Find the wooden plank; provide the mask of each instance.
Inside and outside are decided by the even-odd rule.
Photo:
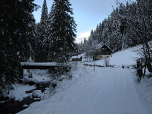
[[[56,69],[54,68],[59,66],[37,66],[31,65],[33,66],[29,65],[22,65],[22,68],[25,69]]]
[[[40,66],[36,65],[22,65],[22,68],[25,69],[49,69],[53,71],[61,70],[65,70],[63,71],[67,72],[72,68],[69,66],[44,66],[38,65]]]

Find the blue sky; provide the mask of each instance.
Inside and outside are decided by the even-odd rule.
[[[98,24],[104,20],[104,19],[108,17],[113,10],[113,6],[112,8],[113,5],[115,9],[116,5],[117,6],[114,0],[70,0],[68,1],[72,4],[71,8],[73,8],[73,12],[74,14],[73,16],[77,25],[77,33],[76,42],[79,43],[80,43],[82,39],[82,42],[85,36],[87,39],[90,34],[91,29],[95,29],[97,25]],[[41,17],[42,6],[43,4],[43,0],[35,0],[34,4],[35,3],[41,6],[41,8],[38,9],[38,11],[36,11],[33,13],[37,23],[38,22],[39,22]],[[48,12],[50,12],[51,6],[52,6],[53,0],[46,0],[48,8]]]

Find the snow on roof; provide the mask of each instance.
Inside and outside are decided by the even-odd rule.
[[[96,48],[97,46],[97,49],[101,49],[104,45],[105,46],[111,50],[112,51],[110,47],[105,44],[99,43],[101,44],[97,44]]]
[[[71,59],[74,58],[78,58],[82,57],[82,59],[85,55],[85,53],[83,53],[76,56],[72,56]]]
[[[81,58],[78,56],[73,56],[70,58]]]
[[[34,66],[52,66],[61,65],[62,64],[63,66],[63,63],[49,62],[44,62],[40,63],[36,62],[21,62],[21,65],[25,65]]]
[[[111,50],[112,51],[110,47],[105,44],[100,47],[101,49],[104,45],[105,46]]]

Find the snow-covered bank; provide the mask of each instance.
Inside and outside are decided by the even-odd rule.
[[[43,81],[51,80],[52,79],[51,74],[47,71],[49,70],[43,70],[35,69],[31,69],[30,71],[32,74],[32,80],[34,80],[38,82]],[[25,68],[24,72],[24,76],[28,76],[29,74]]]
[[[152,78],[148,78],[146,75],[145,78],[142,78],[139,84],[138,82],[136,85],[137,91],[139,95],[140,99],[141,97],[142,102],[145,106],[145,109],[149,111],[150,113],[151,114],[152,114],[152,95],[151,97],[152,93]]]
[[[23,84],[17,84],[14,86],[14,90],[11,90],[10,94],[11,93],[10,95],[13,97],[15,97],[15,100],[22,100],[24,98],[28,97],[28,94],[25,93],[25,91],[31,90],[36,88],[36,86],[32,85],[34,86],[31,86]]]
[[[124,113],[131,114],[147,114],[149,113],[145,110],[140,98],[139,97],[135,88],[135,84],[136,84],[132,76],[134,75],[134,70],[123,69],[117,68],[112,69],[110,68],[97,68],[94,72],[93,67],[85,67],[88,73],[75,76],[72,80],[64,80],[60,82],[56,89],[55,94],[48,99],[38,102],[32,104],[26,109],[18,113],[21,114],[33,113],[42,114],[49,114],[47,113],[56,114],[94,114],[102,114],[100,113],[109,114],[113,113],[116,114],[126,114]],[[81,69],[80,66],[78,71],[83,70],[84,66],[81,66]],[[46,109],[44,110],[41,109]]]
[[[27,70],[24,70],[24,74],[23,83],[21,84],[17,84],[13,85],[14,90],[10,90],[9,93],[10,94],[6,96],[10,97],[10,99],[12,98],[16,98],[13,100],[22,100],[27,97],[30,96],[26,93],[24,92],[27,91],[31,90],[36,89],[36,85],[33,85],[31,86],[27,84],[28,82],[32,81],[36,83],[38,83],[42,81],[44,81],[42,82],[48,81],[52,79],[50,73],[49,75],[48,70],[30,70],[30,71],[32,74],[32,78],[28,78],[29,72],[28,74]]]
[[[55,90],[55,94],[48,99],[40,101],[40,102],[35,103],[31,104],[29,108],[23,111],[19,112],[20,113],[26,113],[29,111],[27,110],[35,111],[32,109],[36,106],[37,108],[38,106],[40,110],[34,110],[37,112],[28,112],[31,113],[44,113],[44,110],[42,110],[40,105],[41,105],[46,108],[47,108],[46,111],[51,110],[50,112],[53,113],[54,110],[54,112],[59,109],[57,108],[66,105],[66,103],[73,99],[74,95],[75,96],[82,91],[83,88],[87,87],[88,82],[90,82],[94,76],[93,74],[89,76],[89,77],[91,76],[92,78],[88,78],[88,74],[90,72],[94,73],[94,69],[91,67],[85,68],[87,67],[79,63],[75,63],[75,62],[73,63],[74,69],[73,73],[72,71],[72,76],[73,76],[72,80],[66,80],[66,79],[62,81],[58,82],[58,85]],[[58,105],[57,106],[57,107],[54,106]],[[50,103],[52,104],[47,104]]]

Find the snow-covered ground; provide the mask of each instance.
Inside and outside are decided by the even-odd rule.
[[[28,108],[23,111],[19,112],[19,114],[25,114],[30,113],[35,114],[49,114],[47,113],[56,114],[109,114],[149,114],[145,107],[145,106],[136,90],[136,82],[134,78],[135,72],[134,74],[134,70],[125,69],[117,68],[99,68],[99,67],[94,71],[93,67],[87,67],[81,66],[81,68],[79,64],[79,69],[86,69],[87,72],[79,72],[79,74],[71,80],[64,80],[58,84],[58,85],[55,91],[55,94],[48,99],[46,100],[42,100],[42,101],[31,104]]]
[[[130,65],[134,65],[136,64],[136,60],[139,58],[140,58],[139,52],[137,51],[136,51],[139,47],[139,46],[137,47],[131,48],[125,49],[127,50],[117,52],[113,54],[112,53],[112,57],[109,57],[109,65],[114,65],[118,67],[122,67],[120,66],[125,65],[127,66]],[[98,60],[94,62],[95,61],[91,62],[93,61],[89,62],[85,62],[85,63],[90,64],[100,65],[104,66],[105,65],[105,61],[103,58],[102,60]]]
[[[96,67],[94,72],[94,67],[88,66],[84,66],[82,62],[72,62],[72,71],[71,73],[73,77],[71,80],[64,79],[63,81],[59,81],[53,95],[50,97],[41,101],[32,103],[28,108],[18,113],[19,114],[76,114],[152,114],[152,100],[151,96],[152,92],[152,87],[151,80],[146,77],[140,81],[142,82],[140,83],[137,82],[136,73],[135,69],[109,68],[111,67]],[[131,48],[126,50],[113,54],[110,60],[110,64],[119,66],[126,65],[133,65],[137,62],[134,61],[140,56],[134,51],[135,50]],[[96,61],[96,65],[103,65],[105,60]],[[94,62],[92,62],[86,62],[90,64]]]
[[[50,72],[49,74],[48,70],[44,70],[34,69],[30,69],[31,74],[32,72],[32,76],[33,78],[32,79],[38,82],[43,81],[51,80],[51,77],[52,79]],[[29,74],[25,68],[24,72],[25,73],[23,74],[28,76]]]
[[[30,70],[30,71],[32,74],[32,78],[28,78],[29,72],[28,74],[27,70],[24,70],[23,75],[24,73],[24,77],[23,79],[25,80],[22,80],[26,83],[32,81],[36,83],[38,83],[42,81],[44,81],[42,82],[46,81],[52,80],[50,73],[48,73],[48,70]],[[29,96],[29,94],[26,94],[25,91],[32,90],[36,88],[36,85],[33,85],[31,86],[27,84],[16,84],[13,86],[14,90],[10,90],[9,95],[7,95],[11,98],[15,98],[15,100],[23,100],[24,98]]]
[[[37,88],[33,85],[34,86],[31,86],[23,84],[17,84],[15,85],[14,86],[14,90],[11,90],[10,92],[10,96],[14,98],[15,96],[15,100],[23,100],[23,98],[29,97],[27,96],[29,95],[24,92],[30,90]]]

